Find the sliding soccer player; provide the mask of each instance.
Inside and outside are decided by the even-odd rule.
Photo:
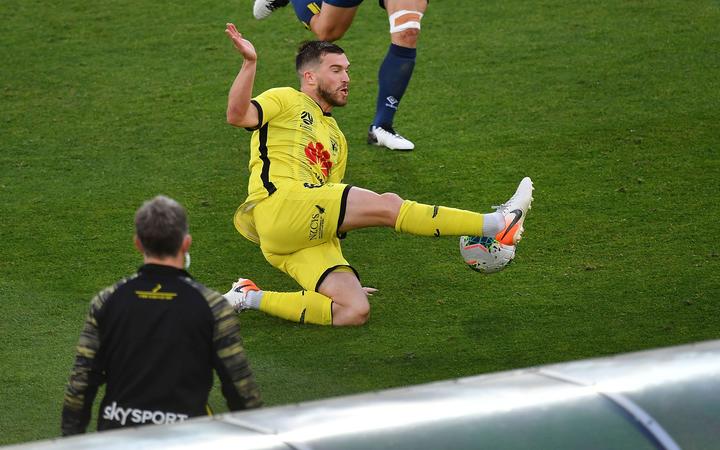
[[[368,297],[375,289],[361,286],[358,275],[342,254],[340,240],[349,231],[369,227],[391,227],[400,232],[423,236],[466,235],[493,236],[505,244],[514,245],[521,237],[524,221],[532,200],[533,184],[529,177],[524,178],[511,199],[492,213],[485,214],[405,200],[395,193],[379,193],[343,183],[348,151],[346,139],[331,114],[334,107],[344,106],[349,99],[349,61],[342,48],[326,41],[310,41],[301,46],[296,58],[296,68],[301,90],[288,87],[270,89],[253,98],[252,93],[257,63],[257,55],[251,43],[243,38],[233,24],[227,24],[226,32],[244,60],[228,94],[227,120],[230,124],[252,130],[248,197],[235,213],[234,224],[243,236],[259,245],[264,256],[269,263],[294,278],[304,290],[293,292],[262,291],[250,280],[241,278],[225,296],[237,310],[254,309],[295,322],[329,325],[361,325],[367,321],[370,308]]]

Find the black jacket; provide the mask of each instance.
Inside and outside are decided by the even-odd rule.
[[[207,400],[213,381],[212,369],[217,371],[230,411],[261,406],[260,394],[246,359],[235,312],[222,295],[194,281],[186,271],[167,266],[148,264],[141,267],[137,274],[102,291],[94,297],[78,344],[76,360],[66,389],[62,418],[63,436],[85,432],[98,386],[106,382],[106,392],[99,409],[98,430],[155,423],[171,423],[207,414]]]

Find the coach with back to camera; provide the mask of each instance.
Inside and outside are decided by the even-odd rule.
[[[218,373],[222,386],[222,392],[231,411],[261,406],[261,397],[245,356],[235,311],[220,294],[196,282],[183,268],[191,242],[184,208],[178,202],[163,196],[158,196],[144,204],[137,212],[135,218],[135,245],[143,254],[145,263],[136,274],[103,290],[93,298],[77,347],[76,359],[65,393],[61,427],[63,436],[84,433],[90,420],[92,406],[99,386],[106,382],[106,392],[99,409],[97,429],[101,430],[149,424],[173,423],[210,413],[207,401],[213,380],[212,369]]]

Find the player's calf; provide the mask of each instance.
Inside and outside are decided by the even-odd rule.
[[[368,301],[367,294],[361,285],[356,275],[352,272],[334,271],[329,274],[322,282],[318,289],[319,293],[328,297],[332,300],[332,324],[335,326],[355,326],[362,325],[367,322],[370,311],[370,305]]]

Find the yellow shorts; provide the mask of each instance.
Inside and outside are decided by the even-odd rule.
[[[353,270],[342,254],[338,230],[344,218],[348,192],[351,186],[344,184],[329,183],[321,186],[309,185],[299,182],[278,184],[276,193],[256,204],[253,211],[255,225],[263,254],[269,263],[291,276],[305,289],[315,291],[326,276],[334,270]]]

